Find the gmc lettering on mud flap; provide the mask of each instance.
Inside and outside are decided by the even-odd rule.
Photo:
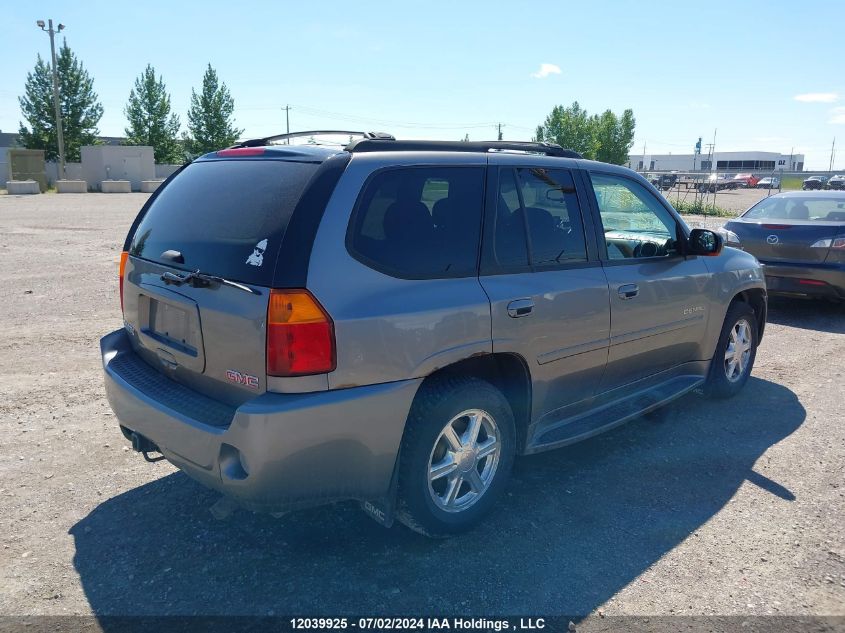
[[[252,389],[259,389],[259,381],[258,377],[242,373],[235,370],[225,370],[227,380],[236,384],[242,385]]]

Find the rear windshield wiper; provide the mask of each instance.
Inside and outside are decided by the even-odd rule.
[[[187,283],[195,287],[206,287],[212,283],[216,283],[233,287],[253,294],[260,295],[260,292],[243,284],[226,279],[218,276],[212,275],[197,270],[184,275],[180,275],[169,271],[162,274],[161,279],[167,284],[174,284],[179,285]]]

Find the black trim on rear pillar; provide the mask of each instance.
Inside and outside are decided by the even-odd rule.
[[[309,262],[315,237],[327,204],[342,174],[351,158],[351,154],[345,152],[329,158],[322,164],[307,186],[295,208],[285,231],[273,275],[273,288],[302,288],[306,286]]]

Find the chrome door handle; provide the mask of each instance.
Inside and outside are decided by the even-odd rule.
[[[517,318],[529,315],[534,310],[534,302],[530,299],[518,299],[510,302],[507,307],[508,315],[513,318]]]
[[[638,295],[639,289],[636,284],[627,284],[618,287],[618,294],[621,299],[625,300],[634,298]]]

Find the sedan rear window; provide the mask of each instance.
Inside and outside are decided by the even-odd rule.
[[[772,197],[763,200],[744,213],[741,217],[745,219],[771,219],[825,221],[845,222],[845,199],[840,197],[821,198],[817,197],[810,198],[790,197]]]
[[[129,250],[131,255],[187,270],[199,270],[235,281],[270,287],[281,241],[293,211],[307,184],[320,164],[273,160],[239,160],[201,161],[188,166],[164,188],[149,207],[133,236]]]

